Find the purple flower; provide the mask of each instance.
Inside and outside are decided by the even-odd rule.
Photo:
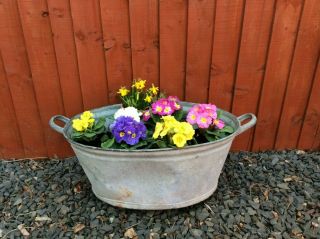
[[[138,122],[133,119],[132,117],[122,116],[118,118],[117,118],[115,122],[110,126],[111,131],[117,143],[120,143],[124,141],[126,143],[130,145],[134,145],[138,143],[141,139],[146,139],[146,131],[147,131],[145,126],[142,122]]]

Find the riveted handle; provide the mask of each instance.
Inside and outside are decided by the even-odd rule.
[[[245,114],[244,114],[238,117],[237,118],[240,124],[240,128],[238,133],[237,135],[241,134],[242,133],[252,127],[256,124],[257,119],[255,115],[251,113],[247,113]],[[241,121],[242,122],[247,119],[250,119],[250,121],[243,125],[241,125]]]
[[[64,122],[66,125],[70,120],[70,119],[62,115],[56,115],[52,117],[49,122],[50,127],[59,133],[63,134],[64,127],[61,127],[54,122],[57,120]]]

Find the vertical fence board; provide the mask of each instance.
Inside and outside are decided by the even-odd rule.
[[[19,126],[21,139],[24,147],[25,157],[40,156],[46,156],[47,152],[37,104],[32,80],[24,42],[16,0],[11,1],[0,1],[0,48],[2,52],[3,62],[7,77],[18,125]]]
[[[214,23],[215,5],[215,1],[211,0],[196,0],[194,1],[189,1],[188,12],[188,29],[187,52],[186,73],[187,71],[186,80],[186,100],[193,102],[206,102],[208,99],[208,92],[212,47],[212,36]]]
[[[0,153],[4,156],[8,158],[23,157],[25,156],[21,140],[16,117],[12,100],[8,83],[8,79],[7,79],[3,64],[2,55],[0,51],[0,102],[1,112],[0,123],[2,127],[1,131],[0,144]]]
[[[141,77],[142,79],[146,79],[149,83],[153,83],[158,85],[159,81],[159,25],[158,12],[159,8],[157,0],[129,0],[130,20],[131,41],[132,49],[132,58],[133,78]]]
[[[320,105],[319,107],[320,99],[320,63],[318,59],[318,65],[315,73],[315,77],[313,83],[313,85],[310,96],[304,121],[303,122],[303,126],[301,132],[301,134],[299,139],[298,148],[307,149],[317,149],[320,142],[320,137],[319,139],[320,131]]]
[[[303,4],[303,0],[292,0],[290,1],[278,1],[277,3],[272,35],[264,80],[257,117],[259,119],[256,126],[253,143],[253,150],[258,150],[268,148],[273,148],[274,141],[277,133],[277,125],[280,118],[282,105],[291,64],[298,27],[300,17]]]
[[[162,89],[165,89],[167,95],[175,95],[184,100],[185,76],[185,68],[187,33],[187,1],[183,0],[161,0],[159,8],[160,16],[160,50],[160,85]]]
[[[79,72],[80,76],[83,99],[84,109],[89,109],[105,105],[108,101],[107,81],[105,65],[105,61],[103,47],[103,36],[101,26],[100,11],[99,0],[94,0],[90,1],[84,0],[80,0],[76,1],[70,1],[71,5],[71,11],[73,22],[78,61]]]
[[[74,40],[73,33],[73,29],[69,1],[61,0],[47,0],[48,4],[49,14],[50,19],[52,28],[55,50],[60,78],[60,80],[66,116],[72,116],[79,113],[83,110],[82,96],[81,91],[76,53]]]
[[[130,33],[129,10],[128,0],[105,0],[100,2],[101,6],[101,12],[104,40],[104,46],[107,69],[108,81],[108,92],[110,103],[115,103],[119,101],[116,92],[120,86],[131,86],[132,78],[131,49]]]
[[[278,149],[288,148],[289,147],[294,148],[297,146],[298,140],[304,117],[306,106],[307,105],[314,72],[319,54],[320,46],[320,3],[316,0],[305,1],[304,10],[301,21],[293,60],[284,103],[275,146]]]
[[[239,115],[249,112],[256,113],[259,97],[260,90],[262,83],[264,74],[269,41],[271,31],[274,8],[274,1],[268,0],[262,0],[260,1],[246,1],[245,12],[243,23],[237,73],[237,77],[235,85],[235,90],[233,99],[232,110],[234,114]],[[233,144],[233,149],[238,150],[249,150],[250,148],[252,138],[253,130],[251,129],[238,137]]]
[[[19,0],[18,5],[22,23],[22,27],[26,43],[29,61],[31,68],[36,95],[45,136],[46,143],[48,154],[49,156],[60,155],[64,155],[67,148],[67,144],[61,135],[58,134],[51,129],[48,124],[50,118],[56,114],[64,114],[64,110],[58,72],[57,68],[49,17],[48,16],[48,10],[45,1],[37,2],[29,0]]]
[[[0,157],[8,158],[13,157],[65,156],[71,153],[64,139],[47,125],[49,118],[56,114],[74,115],[80,111],[118,102],[116,92],[119,87],[131,85],[132,78],[140,77],[160,86],[168,95],[176,95],[181,99],[197,102],[209,101],[237,115],[249,112],[256,113],[258,120],[256,128],[236,138],[233,150],[258,150],[292,148],[320,149],[320,113],[319,109],[320,95],[319,65],[320,43],[320,1],[316,0],[130,0],[39,0],[0,0],[0,97],[3,110],[0,120],[3,125],[10,125],[0,135]]]
[[[217,0],[213,42],[212,57],[210,76],[209,97],[209,101],[221,108],[230,111],[231,109],[234,85],[234,81],[238,56],[240,35],[243,15],[244,1],[242,0]]]

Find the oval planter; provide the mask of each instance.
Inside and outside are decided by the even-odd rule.
[[[219,177],[233,140],[238,135],[255,125],[256,121],[256,117],[250,113],[237,117],[227,111],[223,111],[222,119],[229,125],[234,128],[234,133],[222,139],[216,141],[190,146],[180,149],[156,149],[138,150],[104,149],[96,147],[84,145],[71,140],[70,136],[72,129],[72,119],[80,116],[78,115],[68,120],[65,116],[57,115],[51,118],[50,125],[53,129],[62,134],[71,145],[92,186],[92,190],[97,197],[103,201],[115,206],[134,209],[146,209],[150,210],[179,208],[189,206],[197,203],[209,197],[216,190]],[[98,117],[103,117],[113,115],[122,105],[118,104],[91,110]],[[182,102],[183,108],[187,110],[194,104],[186,102]],[[66,124],[63,128],[55,124],[55,120],[60,120]],[[246,119],[251,119],[248,123],[241,125],[241,122]]]

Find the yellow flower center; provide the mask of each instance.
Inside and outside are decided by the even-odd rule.
[[[203,117],[202,116],[201,121],[202,123],[206,123],[207,121],[207,119]]]
[[[193,114],[189,117],[193,120],[197,119],[195,118],[197,117]]]
[[[166,106],[168,107],[165,107],[164,111],[165,113],[169,113],[171,111],[171,107],[170,106]]]
[[[162,107],[161,106],[157,106],[156,108],[156,112],[161,112],[162,111]]]
[[[121,132],[119,133],[120,137],[124,137],[125,133],[123,132]]]
[[[136,134],[134,133],[130,136],[133,138],[137,137],[136,136]]]

